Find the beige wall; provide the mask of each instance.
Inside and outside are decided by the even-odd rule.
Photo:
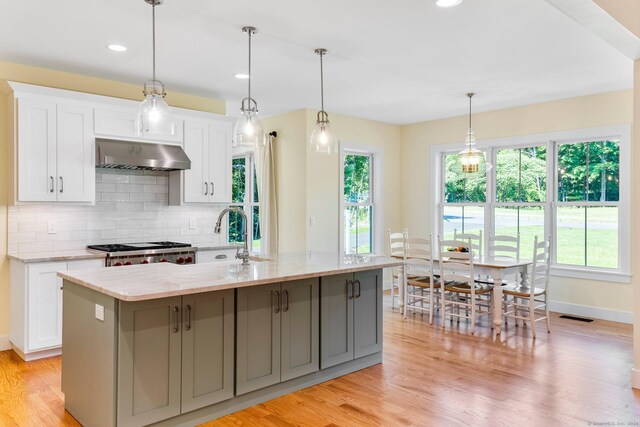
[[[137,100],[142,100],[142,84],[130,84],[87,76],[0,61],[0,82],[12,81],[121,98]],[[0,346],[6,343],[5,338],[8,334],[8,295],[9,281],[8,262],[6,258],[7,242],[7,207],[8,191],[11,179],[5,174],[10,170],[9,166],[11,157],[11,140],[6,134],[10,132],[7,121],[8,114],[6,93],[9,86],[3,85],[4,93],[0,93],[0,170],[2,182],[0,186]],[[168,88],[167,102],[173,106],[221,114],[226,114],[226,101],[173,92]]]
[[[316,120],[316,111],[304,109],[264,120],[265,131],[277,130],[276,157],[279,223],[279,237],[280,251],[295,250],[308,250],[337,252],[339,248],[339,222],[341,217],[339,210],[339,156],[310,153],[307,143]],[[400,180],[398,169],[400,165],[399,126],[330,113],[331,124],[340,141],[367,146],[381,147],[384,153],[383,168],[383,205],[381,227],[385,230],[390,227],[396,229],[401,226],[399,186]],[[315,225],[309,224],[312,215],[315,219]],[[380,248],[386,251],[386,244],[381,242]]]
[[[474,130],[478,140],[578,129],[617,124],[630,124],[633,120],[632,90],[621,91],[549,102],[514,108],[474,114]],[[401,155],[402,169],[402,222],[414,236],[431,234],[431,191],[429,165],[430,147],[434,144],[458,144],[461,148],[466,133],[468,116],[463,116],[405,126],[401,130],[402,151]],[[551,281],[551,299],[561,303],[572,304],[628,313],[632,311],[632,288],[631,284],[609,283],[597,281],[554,277]]]
[[[634,350],[632,384],[633,388],[640,388],[640,276],[640,250],[637,246],[640,241],[640,218],[637,213],[640,212],[640,172],[636,167],[632,171],[632,181],[635,185],[632,186],[632,202],[631,206],[632,212],[632,227],[631,231],[632,241],[636,243],[632,246],[631,259],[633,282],[632,308],[634,316]],[[634,64],[633,116],[633,140],[631,153],[632,159],[632,164],[639,164],[640,160],[640,60],[636,60]]]
[[[278,216],[278,240],[280,252],[301,251],[306,250],[306,224],[305,220],[306,198],[306,119],[305,109],[292,112],[262,120],[265,132],[277,131],[278,135],[274,143],[274,149],[276,176],[276,192]]]
[[[638,37],[640,37],[640,16],[640,2],[637,0],[594,0],[597,5],[598,5],[610,15]]]

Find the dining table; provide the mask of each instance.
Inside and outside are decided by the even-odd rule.
[[[505,284],[505,278],[511,275],[515,275],[517,281],[519,277],[521,286],[525,288],[529,286],[528,274],[529,268],[534,261],[527,259],[516,259],[496,256],[492,257],[488,256],[474,257],[473,262],[474,275],[487,276],[491,278],[493,282],[492,296],[493,298],[493,323],[496,334],[500,334],[503,321],[503,286]],[[400,309],[403,314],[406,306],[406,296],[407,278],[405,269],[401,266],[401,273],[402,281],[399,292],[399,303]],[[439,271],[440,258],[433,258],[435,272]]]

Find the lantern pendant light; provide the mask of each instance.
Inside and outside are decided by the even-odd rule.
[[[246,26],[242,28],[243,32],[248,34],[248,96],[243,99],[241,105],[241,116],[237,121],[234,128],[233,146],[251,148],[257,147],[259,143],[264,143],[264,138],[262,125],[257,116],[258,110],[256,101],[251,96],[251,43],[252,37],[257,31],[256,27]]]
[[[138,109],[136,132],[140,136],[154,136],[155,134],[168,135],[175,135],[175,126],[172,120],[172,116],[171,111],[164,99],[166,95],[164,84],[156,79],[156,54],[155,31],[155,7],[162,4],[163,0],[146,0],[144,1],[152,6],[152,28],[153,50],[153,75],[152,79],[145,82],[143,93],[146,97],[141,103]]]
[[[327,53],[326,49],[320,48],[314,50],[320,57],[321,96],[321,109],[317,114],[316,124],[310,136],[310,149],[312,153],[318,153],[331,154],[337,151],[337,139],[330,125],[328,115],[324,109],[323,56]]]
[[[469,128],[467,132],[465,145],[466,145],[465,149],[459,152],[460,167],[463,174],[473,174],[482,173],[486,167],[484,156],[482,152],[474,147],[476,142],[471,122],[471,104],[474,93],[468,93],[466,94],[469,99]]]

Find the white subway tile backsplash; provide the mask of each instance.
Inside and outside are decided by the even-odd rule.
[[[79,206],[71,204],[46,204],[9,206],[8,211],[8,250],[12,253],[23,253],[83,249],[89,244],[112,243],[129,243],[139,241],[169,240],[202,245],[224,245],[226,236],[213,234],[213,227],[221,208],[216,206],[187,205],[181,206],[168,206],[168,172],[122,171],[102,169],[96,171],[96,206]],[[58,233],[51,235],[47,234],[47,221],[58,221]],[[196,230],[189,230],[189,219],[196,219]]]

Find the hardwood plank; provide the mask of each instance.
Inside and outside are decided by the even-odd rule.
[[[527,327],[509,325],[499,337],[494,337],[486,320],[476,330],[476,336],[471,336],[468,323],[446,322],[444,330],[438,321],[429,326],[427,316],[411,315],[404,321],[397,310],[392,310],[387,295],[384,316],[384,363],[269,401],[205,424],[205,426],[267,426],[271,427],[310,426],[344,427],[380,425],[445,425],[460,426],[473,425],[502,426],[525,425],[583,425],[600,422],[626,423],[640,420],[640,392],[630,388],[630,374],[632,363],[632,326],[597,320],[588,324],[553,316],[551,334],[544,334],[543,324],[538,325],[538,338],[534,341]],[[12,351],[0,352],[0,426],[76,426],[80,425],[63,408],[63,395],[60,389],[60,356],[25,364]]]

